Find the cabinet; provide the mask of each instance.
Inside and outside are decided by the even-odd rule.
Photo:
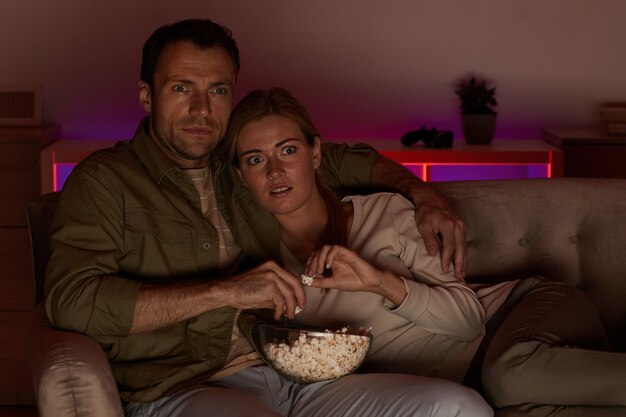
[[[544,129],[542,136],[544,141],[560,148],[563,153],[563,172],[566,177],[624,178],[626,178],[626,136],[620,136],[606,135],[602,128],[559,128],[555,129]]]
[[[0,405],[11,404],[29,404],[33,402],[32,384],[27,359],[31,317],[34,304],[34,292],[33,275],[26,215],[26,204],[40,193],[40,151],[43,146],[53,141],[58,135],[58,127],[0,127],[0,194],[2,198],[2,205],[0,209],[0,333],[2,337],[0,347]]]

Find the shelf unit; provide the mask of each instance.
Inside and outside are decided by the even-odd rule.
[[[467,144],[462,141],[454,141],[452,148],[442,149],[428,148],[420,144],[405,147],[399,140],[369,140],[365,142],[375,147],[383,155],[410,168],[425,181],[435,180],[434,170],[444,167],[448,169],[455,167],[494,167],[515,166],[538,167],[537,173],[529,176],[552,177],[558,177],[563,175],[563,163],[562,152],[556,147],[543,141],[534,139],[517,139],[513,140],[501,139],[488,144]],[[463,170],[456,170],[455,176],[441,176],[443,180],[458,180],[463,179]],[[487,177],[476,179],[489,179],[487,173]],[[357,143],[355,140],[347,143]]]
[[[356,143],[366,142],[375,148],[382,154],[406,166],[425,181],[436,180],[438,176],[444,179],[464,179],[468,174],[463,172],[463,168],[472,167],[529,167],[528,177],[555,177],[562,176],[562,153],[558,148],[540,140],[496,140],[486,145],[470,145],[460,141],[455,141],[453,147],[448,149],[427,148],[422,145],[405,146],[396,140],[384,140],[354,141],[332,140],[336,142]],[[117,140],[59,140],[42,150],[41,157],[42,175],[41,179],[42,193],[60,189],[65,179],[75,164],[97,149],[113,146]],[[453,177],[438,175],[437,170],[445,169],[450,171],[456,168],[461,168]],[[487,172],[481,177],[471,179],[489,179],[491,174]]]
[[[0,127],[0,191],[3,202],[0,212],[0,288],[0,332],[3,344],[0,348],[0,405],[30,405],[34,403],[33,386],[27,358],[28,347],[32,342],[30,338],[32,315],[34,304],[34,286],[30,244],[26,215],[26,204],[40,194],[40,149],[58,137],[59,129],[53,125],[48,127]]]

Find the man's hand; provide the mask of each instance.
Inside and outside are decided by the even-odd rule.
[[[454,213],[446,209],[422,204],[416,210],[416,221],[418,230],[424,241],[427,251],[430,256],[434,256],[438,253],[441,239],[441,266],[444,273],[449,270],[452,257],[454,254],[454,275],[459,279],[463,279],[467,257],[467,242],[464,222]]]
[[[142,284],[137,298],[130,334],[154,330],[197,316],[207,311],[227,306],[241,309],[264,308],[274,309],[274,318],[278,321],[283,314],[290,318],[295,317],[295,308],[305,309],[305,294],[299,279],[271,260],[248,271],[226,279],[196,282],[167,284]]]
[[[431,186],[422,181],[403,166],[381,155],[376,161],[370,175],[370,185],[375,187],[394,190],[400,193],[413,202],[416,207],[416,223],[426,245],[429,255],[434,256],[439,252],[438,234],[442,239],[441,257],[441,265],[444,272],[449,270],[451,260],[454,255],[454,274],[459,280],[464,278],[467,255],[467,242],[464,222],[454,211],[442,195]]]
[[[225,293],[228,305],[241,309],[269,308],[274,310],[274,318],[278,321],[283,314],[290,318],[294,318],[296,306],[303,310],[305,306],[305,294],[299,279],[272,261],[268,261],[263,264],[241,274],[235,276],[224,282],[221,286]]]

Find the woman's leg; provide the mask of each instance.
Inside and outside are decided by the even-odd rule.
[[[257,416],[266,417],[352,417],[357,416],[380,417],[450,417],[454,416],[475,417],[490,417],[494,414],[486,401],[476,392],[459,384],[450,381],[400,374],[354,374],[333,381],[302,385],[285,380],[269,367],[261,366],[245,369],[214,384],[203,385],[185,390],[152,403],[140,405],[126,411],[127,417],[202,417],[206,416],[241,417]]]
[[[595,306],[583,293],[566,284],[547,281],[534,288],[513,309],[495,335],[487,351],[483,368],[483,385],[485,393],[492,403],[498,407],[518,406],[524,404],[579,406],[626,406],[626,353],[611,352],[604,350],[607,346],[606,337]]]
[[[482,417],[493,416],[493,411],[484,399],[475,391],[456,383],[446,380],[408,375],[387,373],[389,374],[354,374],[320,386],[312,385],[303,387],[289,415],[301,417],[351,417],[355,416],[382,417],[450,417],[454,416],[473,417]]]
[[[353,374],[332,381],[307,384],[296,384],[281,377],[271,368],[263,366],[240,371],[231,378],[221,381],[269,405],[274,411],[283,416],[312,417],[352,417],[357,416],[380,417],[450,417],[454,416],[475,417],[493,417],[493,411],[486,401],[475,391],[460,384],[446,380],[401,374]],[[267,391],[260,390],[259,386],[268,387]]]

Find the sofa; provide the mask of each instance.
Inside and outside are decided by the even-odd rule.
[[[596,305],[609,337],[617,351],[626,351],[626,221],[621,221],[626,213],[626,179],[600,179],[555,178],[545,179],[442,182],[433,184],[450,202],[466,223],[469,251],[465,278],[470,282],[494,282],[536,275],[570,283],[588,294]],[[44,266],[47,259],[47,229],[58,193],[50,193],[29,205],[29,224],[31,228],[39,303],[37,307],[38,315],[33,327],[34,342],[30,354],[36,401],[40,417],[89,416],[123,416],[122,410],[110,368],[98,344],[84,335],[52,329],[47,323],[43,309],[41,292]],[[524,415],[521,410],[496,410],[496,416]]]

